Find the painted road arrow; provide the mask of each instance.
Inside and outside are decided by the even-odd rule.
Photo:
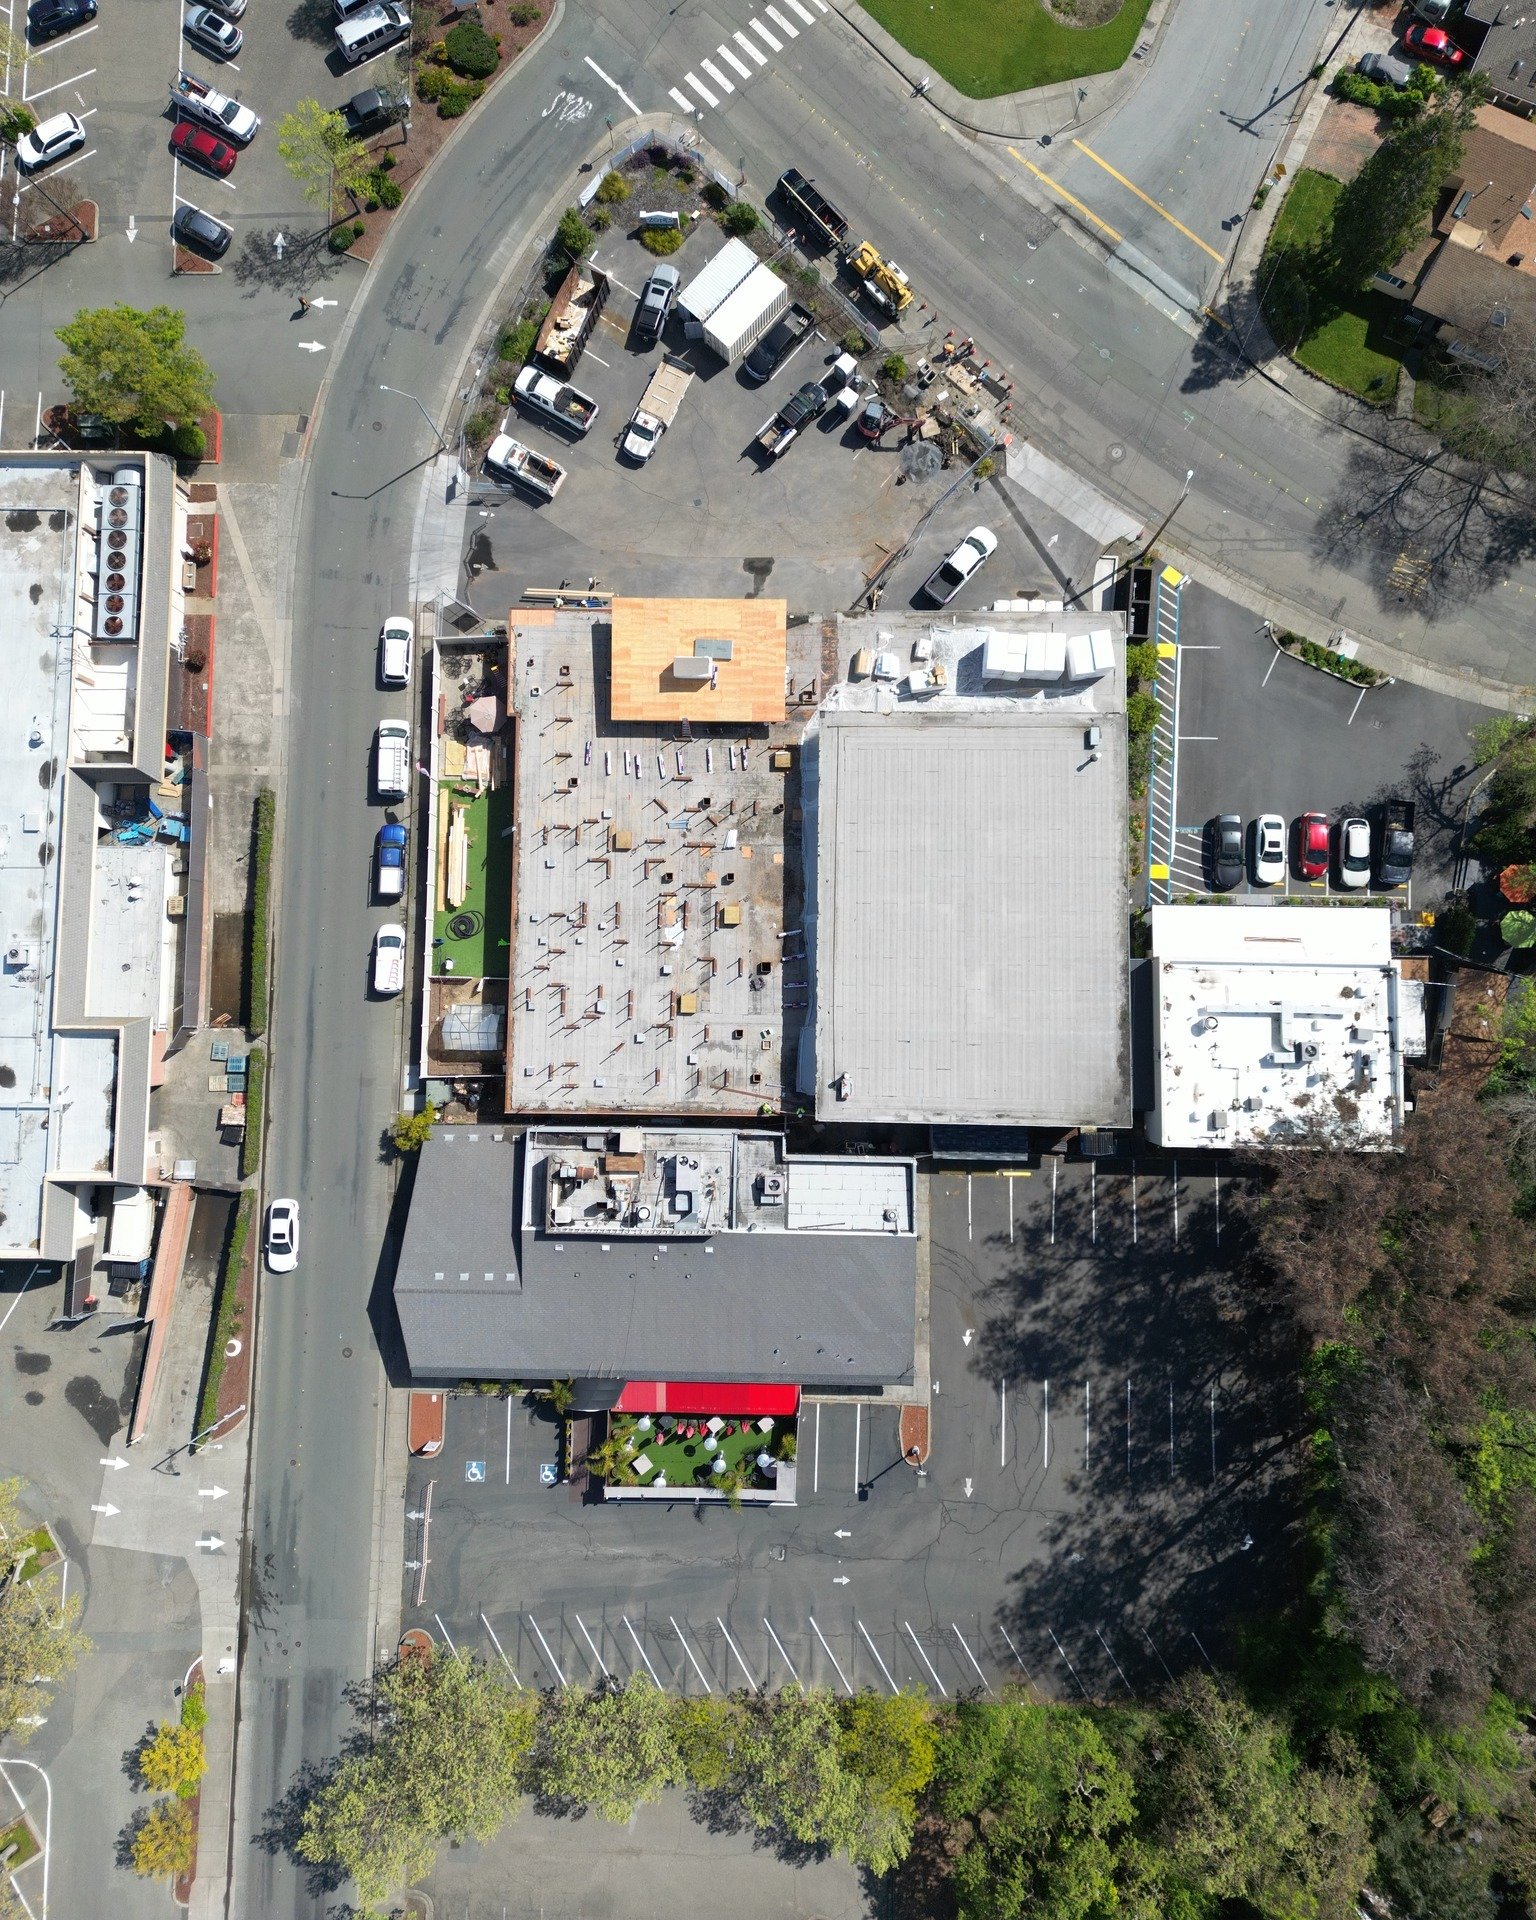
[[[968,1327],[963,1334],[963,1344],[968,1348],[974,1336],[974,1329]]]
[[[124,1470],[129,1464],[127,1459],[119,1456],[108,1458],[99,1459],[99,1465],[115,1470]]]
[[[968,1477],[963,1484],[964,1495],[969,1500],[973,1494],[973,1481]]]
[[[198,1488],[198,1496],[216,1500],[227,1496],[227,1490],[215,1484],[212,1488]]]
[[[90,1510],[108,1517],[116,1516],[121,1511],[118,1507],[109,1503],[104,1504],[93,1504]]]
[[[330,308],[338,306],[339,302],[333,299],[328,299],[321,297],[316,297],[310,303],[311,307],[318,309]]]
[[[131,214],[126,232],[126,236],[131,244],[136,241],[137,235],[136,214]]]
[[[833,1537],[840,1539],[847,1539],[851,1538],[851,1531],[844,1529],[836,1529]]]
[[[199,1547],[211,1552],[221,1550],[224,1545],[222,1538],[216,1534],[210,1533],[200,1537],[197,1543]]]
[[[320,352],[325,350],[324,344],[317,342],[300,342],[300,349],[311,353]]]
[[[833,1584],[844,1585],[850,1584],[850,1580],[849,1576],[839,1576],[834,1577]]]
[[[279,258],[283,256],[286,244],[285,237],[280,230],[273,238],[273,247]]]

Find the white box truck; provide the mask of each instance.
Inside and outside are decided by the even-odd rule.
[[[789,306],[789,288],[767,265],[760,265],[704,321],[703,334],[704,342],[728,363],[749,349]]]

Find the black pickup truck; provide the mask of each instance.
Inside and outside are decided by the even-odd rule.
[[[829,403],[825,388],[815,383],[806,383],[764,424],[755,438],[755,446],[769,461],[779,457],[809,422],[821,414]]]
[[[1386,803],[1382,809],[1377,860],[1377,885],[1384,888],[1404,886],[1411,880],[1414,855],[1414,832],[1416,809],[1412,802],[1395,799]]]

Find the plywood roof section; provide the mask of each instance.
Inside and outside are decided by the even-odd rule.
[[[612,604],[610,713],[615,721],[665,722],[684,719],[701,724],[782,724],[786,713],[786,602],[781,599],[660,599],[616,597]],[[696,641],[730,641],[731,658],[718,660],[714,679],[692,684],[674,677],[674,660],[697,657]]]

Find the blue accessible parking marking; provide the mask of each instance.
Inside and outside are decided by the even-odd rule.
[[[486,1478],[486,1464],[483,1460],[465,1460],[465,1480],[469,1483],[483,1483]]]

